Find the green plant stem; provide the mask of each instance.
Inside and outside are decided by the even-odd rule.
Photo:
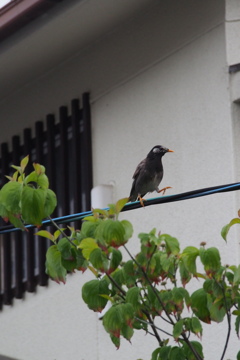
[[[66,234],[57,224],[49,215],[48,218],[53,225],[53,226],[57,228],[61,233],[71,244],[72,245],[77,248],[77,245],[73,243],[73,242]]]

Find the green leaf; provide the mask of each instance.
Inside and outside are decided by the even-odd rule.
[[[117,268],[120,264],[122,260],[122,253],[117,249],[113,248],[111,249],[110,258],[110,264],[108,274],[110,274],[117,269]]]
[[[12,213],[8,213],[8,217],[7,215],[9,221],[17,228],[19,228],[23,230],[27,230],[26,229],[20,217],[16,215],[17,216],[10,214]]]
[[[122,220],[121,223],[123,225],[125,232],[124,238],[126,242],[132,237],[133,233],[133,228],[132,224],[128,221],[126,220]]]
[[[69,241],[65,238],[61,238],[63,239],[60,239],[57,245],[57,249],[60,251],[61,255],[64,259],[68,259],[73,256],[72,255],[71,250],[72,246]]]
[[[87,238],[94,238],[95,236],[95,231],[99,224],[99,222],[93,221],[95,222],[85,220],[82,224],[81,229],[81,235],[82,239]]]
[[[185,288],[181,287],[179,287],[177,288],[179,292],[181,292],[183,298],[184,298],[187,308],[189,308],[191,304],[191,300],[190,296],[188,292]]]
[[[57,205],[57,201],[56,194],[50,189],[46,189],[44,190],[45,194],[44,209],[44,213],[43,217],[45,218],[51,215],[55,209]]]
[[[62,259],[60,251],[58,250],[56,245],[53,245],[48,248],[46,256],[46,272],[52,279],[58,283],[63,282],[65,284],[67,271],[66,270],[63,266],[62,263]]]
[[[224,226],[221,231],[221,235],[226,242],[227,238],[226,240],[227,236],[227,235],[231,227],[235,224],[240,224],[240,220],[239,218],[235,218],[231,220],[230,223]]]
[[[224,307],[222,307],[222,301],[220,305],[214,302],[210,294],[207,294],[207,306],[209,310],[211,319],[212,320],[218,323],[223,321],[224,318],[226,314],[226,311]]]
[[[130,303],[123,303],[122,305],[121,303],[121,308],[123,320],[124,325],[126,325],[132,327],[132,324],[134,320],[135,312],[133,305]]]
[[[101,312],[105,307],[108,301],[107,299],[102,296],[103,295],[109,295],[110,293],[107,282],[105,279],[97,280],[96,279],[88,282],[83,285],[82,290],[82,297],[84,301],[90,309],[97,312]],[[105,313],[104,317],[104,319],[106,315]]]
[[[166,251],[168,255],[172,254],[176,255],[179,254],[180,250],[179,243],[177,239],[167,234],[161,234],[159,238],[161,242],[164,241],[166,245]]]
[[[194,317],[192,317],[190,324],[191,328],[191,331],[199,337],[203,336],[202,335],[202,326],[198,318]]]
[[[39,175],[44,174],[45,172],[45,167],[42,165],[38,163],[33,163],[33,165],[34,169],[38,176]]]
[[[112,277],[115,281],[120,287],[125,283],[125,279],[124,272],[122,268],[121,269],[117,268],[111,275]],[[118,291],[118,289],[115,290]]]
[[[175,306],[175,308],[178,313],[181,313],[183,309],[184,305],[183,298],[184,298],[182,290],[182,288],[180,288],[174,287],[172,290],[172,300]]]
[[[45,230],[41,230],[36,233],[34,234],[48,239],[49,239],[55,243],[55,240],[54,235],[52,235],[49,231]]]
[[[82,249],[82,253],[84,257],[88,260],[90,256],[90,255],[93,250],[98,248],[98,246],[95,239],[88,237],[90,238],[83,239],[79,245],[78,244],[78,248]]]
[[[159,355],[161,348],[159,348],[155,349],[152,353],[151,358],[151,360],[159,360]],[[167,358],[168,357],[164,358],[167,359]]]
[[[45,216],[44,215],[45,191],[41,189],[36,189],[29,186],[25,186],[23,189],[22,194],[22,216],[25,222],[31,224],[39,226],[42,224],[42,221]]]
[[[121,211],[125,205],[129,200],[128,196],[127,198],[123,198],[117,201],[116,206],[116,210],[117,214],[121,212]]]
[[[183,360],[187,359],[185,357],[184,350],[182,348],[178,347],[172,347],[170,352],[169,354],[169,358],[167,359],[172,360]]]
[[[108,246],[118,247],[126,243],[125,234],[125,229],[123,225],[120,221],[116,220],[108,219],[106,220],[101,222],[97,229],[96,236],[98,238],[101,240],[106,242]]]
[[[126,282],[127,286],[130,287],[134,286],[137,277],[135,271],[134,264],[132,260],[128,260],[123,266],[123,272]]]
[[[191,306],[194,313],[200,320],[206,323],[210,324],[211,322],[210,313],[207,305],[208,305],[207,295],[204,289],[199,289],[192,293],[191,298]]]
[[[0,192],[0,202],[6,210],[12,214],[20,214],[21,212],[21,208],[20,204],[21,200],[21,196],[23,187],[21,183],[20,183],[12,181],[9,182],[3,186]],[[2,210],[0,215],[4,217]]]
[[[133,328],[127,325],[123,325],[121,330],[121,334],[126,340],[130,341],[130,340],[132,337],[134,333],[134,332]]]
[[[185,355],[187,360],[196,360],[196,358],[190,347],[184,341],[183,346]],[[202,347],[201,343],[200,343],[196,341],[190,341],[191,346],[194,348],[194,349],[199,355],[202,359],[204,358],[203,354]]]
[[[34,171],[32,172],[27,176],[26,177],[24,182],[26,183],[24,184],[34,183],[32,182],[37,183],[37,180],[38,176],[36,172]]]
[[[110,335],[111,340],[116,347],[118,350],[120,346],[120,338],[115,336],[111,334]]]
[[[220,255],[218,249],[214,247],[213,247],[206,249],[206,250],[202,248],[200,250],[200,258],[205,270],[207,275],[210,277],[211,277],[219,270],[221,266]]]
[[[47,175],[43,173],[39,174],[35,171],[32,171],[25,179],[25,184],[34,183],[36,183],[40,188],[44,189],[48,189],[49,187],[49,181]]]
[[[182,318],[181,320],[180,320],[177,322],[175,324],[173,328],[173,336],[176,341],[177,341],[179,337],[183,331],[184,321]]]
[[[233,283],[235,285],[240,283],[240,265],[234,270]]]
[[[240,360],[240,350],[237,354],[237,360]]]
[[[49,187],[49,181],[47,176],[45,175],[47,174],[42,174],[38,176],[37,181],[36,181],[38,186],[43,189],[48,189]]]
[[[96,248],[91,251],[89,258],[89,260],[92,264],[94,268],[102,272],[108,272],[108,267],[109,261],[107,258],[106,254],[99,248]]]
[[[197,272],[196,265],[196,259],[199,254],[199,250],[195,247],[191,246],[187,246],[183,251],[181,255],[181,259],[183,262],[185,267],[188,272],[194,275],[196,275],[196,270]]]
[[[20,163],[20,166],[23,173],[29,161],[29,155],[28,155],[22,159]]]
[[[185,287],[186,284],[191,280],[192,276],[191,274],[187,269],[184,263],[184,261],[179,261],[179,269],[182,285]],[[196,268],[195,269],[196,271]]]
[[[106,331],[112,335],[118,338],[119,338],[121,333],[121,329],[123,326],[123,318],[122,309],[121,305],[114,305],[106,312],[103,318],[103,325]]]
[[[237,316],[235,322],[235,330],[238,337],[239,337],[239,334],[240,330],[239,332],[240,328],[240,316]]]
[[[160,348],[158,349],[160,349],[159,352],[159,357],[155,358],[158,360],[167,360],[169,359],[169,355],[171,351],[171,346],[164,346]]]
[[[135,310],[137,310],[141,307],[140,298],[140,290],[137,286],[131,288],[127,291],[126,298],[126,303],[128,303],[132,304]]]

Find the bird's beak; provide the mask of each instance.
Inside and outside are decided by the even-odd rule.
[[[168,148],[168,152],[175,152],[173,150],[169,149]]]

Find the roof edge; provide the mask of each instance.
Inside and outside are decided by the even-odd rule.
[[[64,0],[16,0],[12,1],[1,9],[0,10],[0,41],[2,41],[16,32],[21,28],[37,18],[43,14],[51,8],[55,6]]]

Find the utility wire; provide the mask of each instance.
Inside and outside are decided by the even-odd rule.
[[[149,199],[144,202],[145,207],[152,205],[156,205],[160,204],[186,200],[218,193],[240,190],[240,183],[234,183],[232,184],[222,185],[195,190],[178,194],[159,197]],[[92,211],[88,211],[84,212],[60,217],[52,219],[55,222],[59,224],[67,223],[77,221],[92,215]],[[138,200],[134,202],[128,203],[123,207],[122,212],[136,209],[143,207]],[[3,234],[22,230],[18,228],[15,228],[11,225],[9,225],[4,227],[0,227],[0,234]],[[43,220],[42,225],[46,226],[51,225],[51,220]],[[24,225],[27,229],[36,227],[33,225]],[[102,210],[107,210],[110,208],[105,208]]]

